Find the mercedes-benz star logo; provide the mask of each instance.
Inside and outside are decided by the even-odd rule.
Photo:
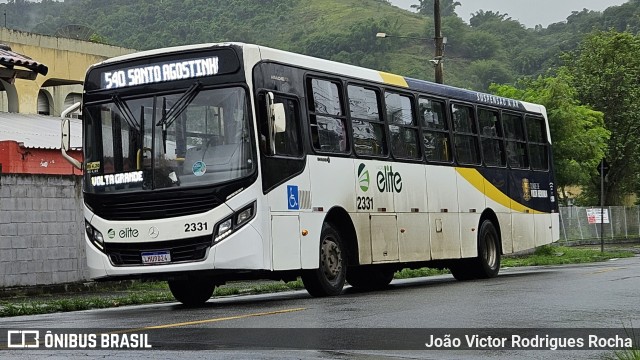
[[[155,227],[151,227],[148,233],[151,238],[157,238],[159,234],[159,230]]]

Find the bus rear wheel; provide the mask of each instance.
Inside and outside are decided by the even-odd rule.
[[[463,259],[455,261],[450,267],[452,275],[458,280],[466,280],[491,278],[497,276],[500,268],[500,239],[493,223],[489,220],[484,220],[481,225],[478,234],[478,257],[471,259]]]
[[[395,272],[391,269],[387,269],[373,266],[375,267],[353,267],[348,269],[346,276],[346,281],[354,288],[358,290],[365,291],[378,290],[386,288],[392,280]]]
[[[480,228],[478,240],[478,256],[477,260],[478,274],[477,278],[491,278],[497,276],[500,269],[500,264],[501,260],[500,255],[500,240],[497,232],[492,222],[488,220],[484,220]]]
[[[168,283],[170,290],[175,299],[185,305],[185,306],[192,307],[202,306],[206,301],[210,299],[213,294],[215,288],[215,284],[213,281],[206,279],[189,279],[185,280],[169,280]]]
[[[320,243],[320,248],[319,269],[303,270],[301,277],[306,290],[313,296],[318,297],[339,295],[342,291],[345,281],[347,265],[346,256],[343,243],[339,232],[329,223],[325,223],[322,228]]]

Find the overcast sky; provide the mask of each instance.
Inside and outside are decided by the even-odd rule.
[[[545,27],[552,23],[564,21],[574,11],[580,11],[585,8],[592,10],[601,11],[611,6],[620,5],[627,2],[627,0],[455,0],[463,4],[455,9],[457,14],[468,23],[471,14],[479,10],[499,12],[502,14],[506,13],[511,18],[518,21],[527,27],[532,28],[539,24]],[[411,5],[419,3],[419,0],[390,0],[391,3],[402,8],[409,9]]]

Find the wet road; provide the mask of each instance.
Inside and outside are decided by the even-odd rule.
[[[423,345],[429,334],[450,334],[461,338],[474,333],[485,333],[498,337],[523,332],[544,336],[545,329],[568,328],[639,328],[638,295],[640,291],[640,256],[596,264],[502,269],[500,275],[495,279],[466,282],[457,282],[449,275],[396,281],[385,291],[358,293],[347,287],[341,296],[328,298],[312,298],[304,290],[273,294],[228,297],[212,299],[203,308],[191,309],[172,303],[0,319],[1,358],[37,358],[104,357],[128,359],[133,355],[155,358],[175,358],[177,351],[181,358],[275,358],[336,359],[392,358],[413,359],[506,358],[515,359],[597,358],[613,352],[609,350],[591,351],[579,350],[537,351],[477,349],[473,350],[429,350]],[[121,350],[6,350],[6,329],[49,329],[73,332],[78,329],[95,329],[122,334],[147,334],[151,350],[133,352]]]

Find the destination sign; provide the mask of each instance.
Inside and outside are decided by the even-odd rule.
[[[101,84],[101,88],[106,89],[112,89],[163,82],[204,77],[216,75],[219,73],[219,58],[216,56],[176,61],[168,61],[118,69],[102,73]]]

